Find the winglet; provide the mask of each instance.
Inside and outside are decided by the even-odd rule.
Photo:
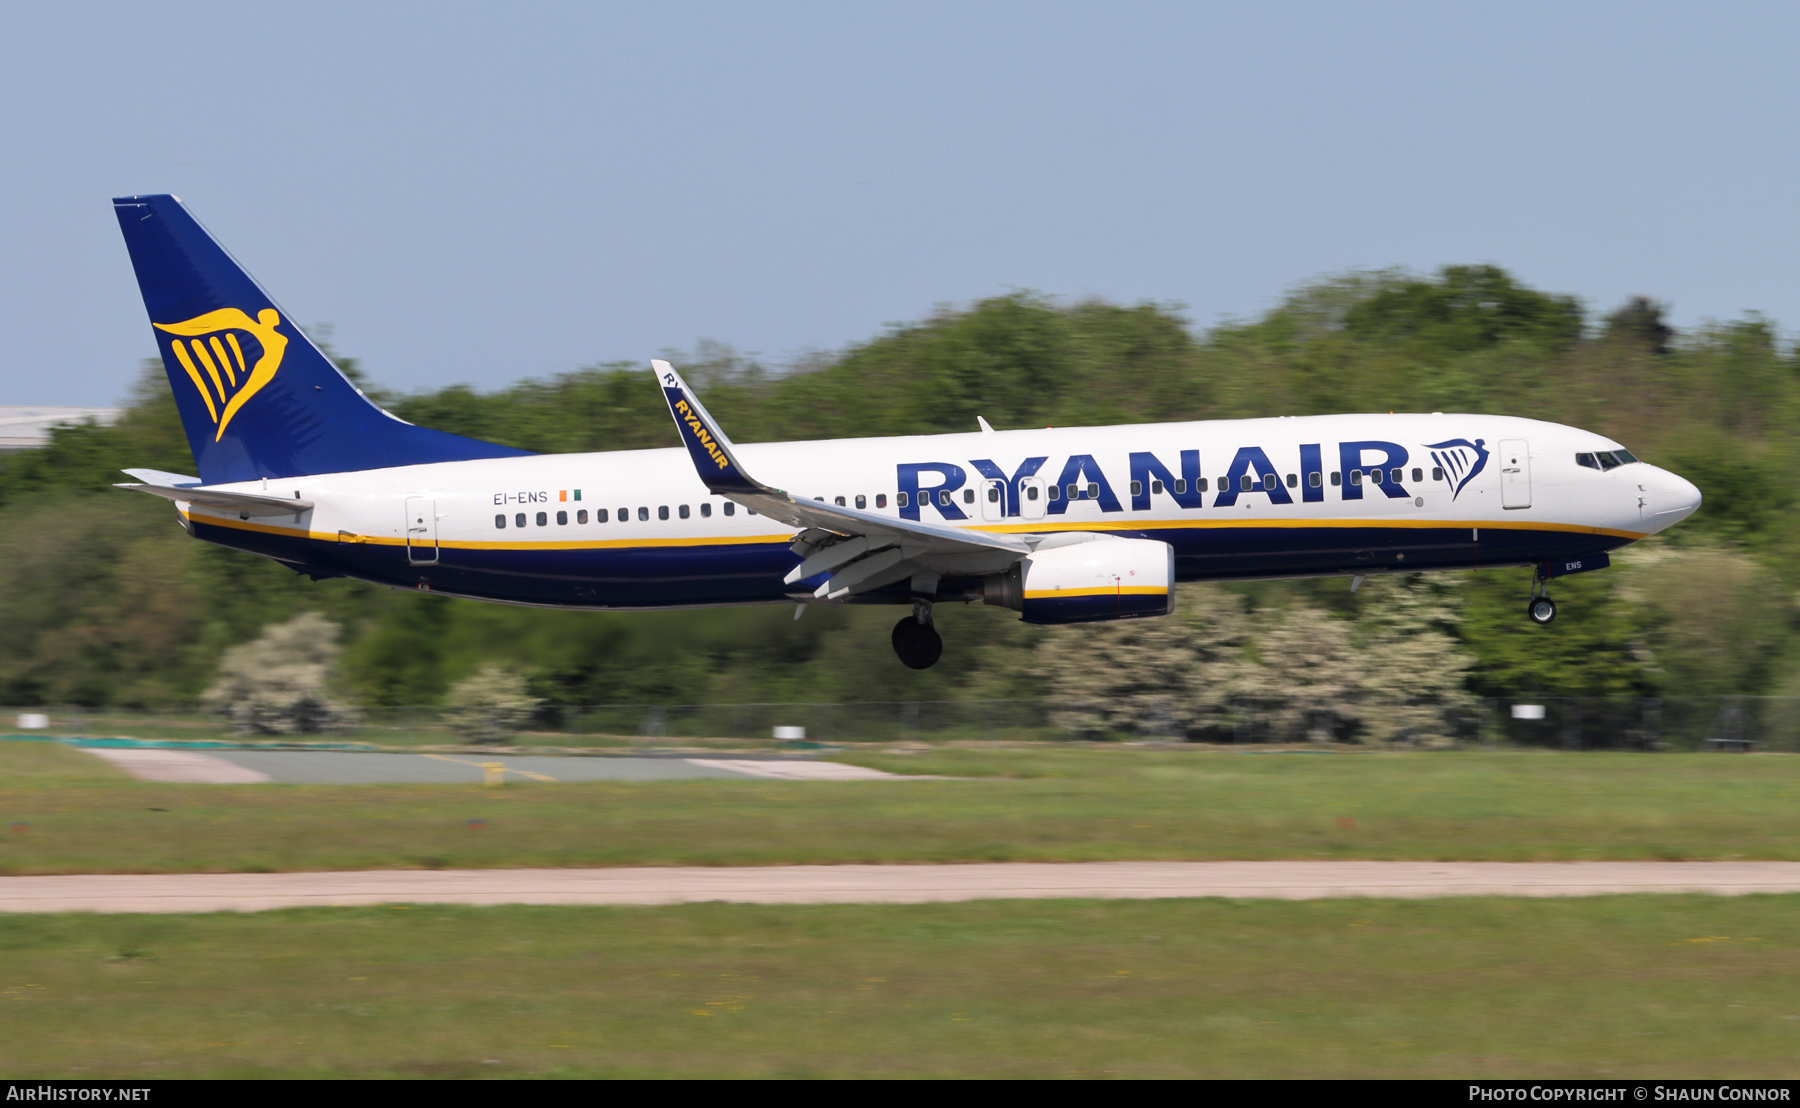
[[[661,360],[653,360],[652,365],[684,443],[703,482],[715,495],[781,494],[751,479],[736,459],[730,441],[671,364]]]

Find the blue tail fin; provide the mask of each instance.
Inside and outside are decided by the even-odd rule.
[[[350,471],[435,462],[516,456],[530,453],[405,423],[371,403],[307,338],[291,320],[172,195],[120,197],[113,201],[201,479],[207,484]]]

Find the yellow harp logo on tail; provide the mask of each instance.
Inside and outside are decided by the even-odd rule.
[[[280,366],[288,339],[276,331],[281,319],[274,309],[263,308],[254,320],[241,309],[227,308],[210,312],[175,324],[153,324],[157,329],[178,337],[171,340],[173,352],[202,397],[217,429],[214,441],[219,441],[233,416],[272,379]],[[248,363],[237,331],[249,334],[259,347],[254,365]]]

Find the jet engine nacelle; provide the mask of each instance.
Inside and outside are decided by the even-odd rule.
[[[1083,533],[1060,545],[1054,535],[1006,574],[991,575],[983,580],[983,601],[1021,611],[1024,623],[1059,624],[1169,615],[1173,608],[1174,547],[1161,541],[1093,536]]]

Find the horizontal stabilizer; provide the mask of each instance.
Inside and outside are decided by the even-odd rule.
[[[146,468],[129,468],[120,471],[142,482],[163,486],[182,487],[193,487],[205,484],[199,477]]]
[[[115,487],[143,492],[170,500],[236,514],[242,517],[286,515],[296,515],[314,508],[313,502],[305,499],[285,499],[280,497],[223,490],[211,490],[201,487],[146,483],[119,483]]]

